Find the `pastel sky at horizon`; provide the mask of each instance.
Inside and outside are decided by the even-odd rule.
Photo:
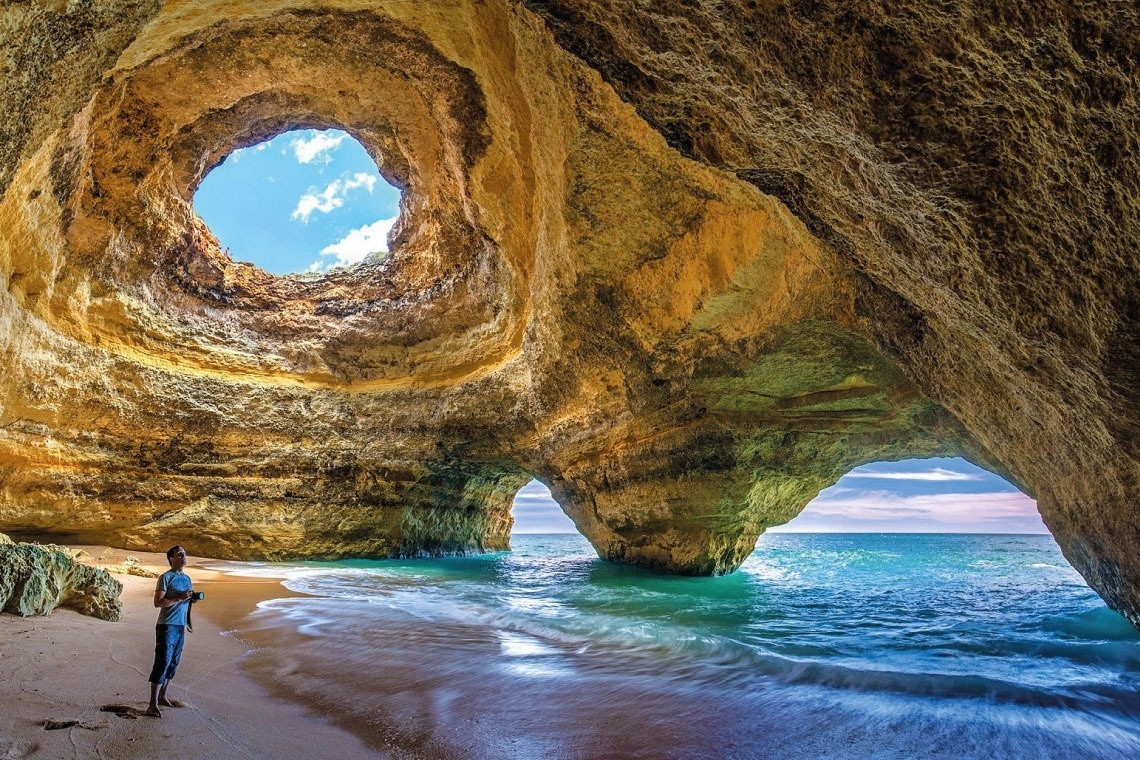
[[[933,458],[874,463],[858,467],[821,493],[791,522],[768,530],[774,533],[788,532],[819,533],[1049,533],[1038,513],[1035,501],[997,475],[960,458]],[[533,480],[517,494],[512,512],[516,521],[513,533],[569,533],[577,531],[541,483]]]
[[[195,194],[194,207],[235,260],[251,262],[275,274],[320,273],[359,262],[372,253],[387,251],[387,235],[398,216],[400,193],[380,176],[374,162],[357,140],[338,130],[297,130],[231,154],[205,178]],[[958,457],[870,464],[857,468],[818,495],[795,520],[771,532],[906,532],[1047,533],[1034,501],[1003,479]],[[514,502],[515,533],[573,533],[577,530],[541,483],[533,481],[518,492]]]

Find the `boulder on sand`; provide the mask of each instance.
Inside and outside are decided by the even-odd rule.
[[[120,595],[124,586],[106,572],[77,562],[63,546],[12,543],[7,537],[0,534],[0,611],[25,616],[47,615],[56,607],[67,607],[84,614],[111,621],[120,621],[123,611]]]

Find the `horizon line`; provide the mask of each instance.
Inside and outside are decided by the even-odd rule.
[[[824,531],[812,530],[802,530],[798,531],[767,531],[759,537],[772,534],[781,535],[1020,535],[1035,535],[1052,536],[1052,532],[1046,531],[939,531],[921,530],[915,531],[867,530]],[[577,531],[550,531],[546,532],[532,531],[510,533],[511,536],[535,535],[578,535],[585,538],[584,534]]]

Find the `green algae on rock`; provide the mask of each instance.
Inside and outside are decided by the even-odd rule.
[[[120,621],[123,611],[120,595],[123,588],[121,583],[102,570],[79,563],[65,547],[12,542],[0,533],[0,611],[23,616],[39,616],[48,614],[58,606],[73,609],[83,614],[111,621]]]

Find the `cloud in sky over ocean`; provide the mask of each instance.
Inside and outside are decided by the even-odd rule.
[[[315,192],[316,188],[310,188],[308,192],[300,198],[296,207],[291,215],[291,219],[299,219],[303,223],[308,223],[310,215],[314,212],[328,213],[343,206],[352,191],[363,188],[371,193],[376,183],[377,177],[360,172],[348,177],[342,177],[327,185],[323,191]]]
[[[877,463],[858,468],[821,493],[791,523],[773,528],[772,532],[991,533],[1047,533],[1033,500],[1000,477],[961,459],[942,458],[931,460],[908,460],[892,463]],[[512,512],[516,520],[514,533],[572,532],[576,529],[541,483],[533,481],[518,492]],[[884,480],[871,488],[862,487],[874,475]]]
[[[297,161],[302,164],[309,164],[314,162],[327,163],[331,160],[331,155],[340,145],[348,135],[346,133],[330,130],[328,131],[310,131],[304,136],[294,138],[290,144]]]
[[[933,459],[871,464],[857,468],[831,487],[823,490],[791,523],[772,529],[776,532],[962,532],[985,533],[1047,533],[1037,510],[1035,501],[998,476],[961,459]]]
[[[347,266],[358,263],[372,253],[387,251],[387,235],[399,217],[392,217],[352,230],[344,237],[320,251],[321,258],[309,266],[309,272],[322,272],[334,266]]]
[[[521,534],[536,533],[574,533],[578,530],[554,500],[546,486],[536,480],[523,487],[515,496],[512,512],[515,521],[512,532]]]
[[[1001,532],[1040,533],[1045,531],[1034,501],[1018,491],[962,494],[952,493],[903,496],[887,491],[868,491],[834,486],[820,494],[787,529],[802,531],[943,532]]]
[[[844,477],[851,478],[878,479],[889,480],[905,480],[939,482],[954,481],[974,481],[979,480],[979,476],[969,473],[953,471],[938,467],[926,471],[904,472],[881,472],[864,470],[857,468]]]

